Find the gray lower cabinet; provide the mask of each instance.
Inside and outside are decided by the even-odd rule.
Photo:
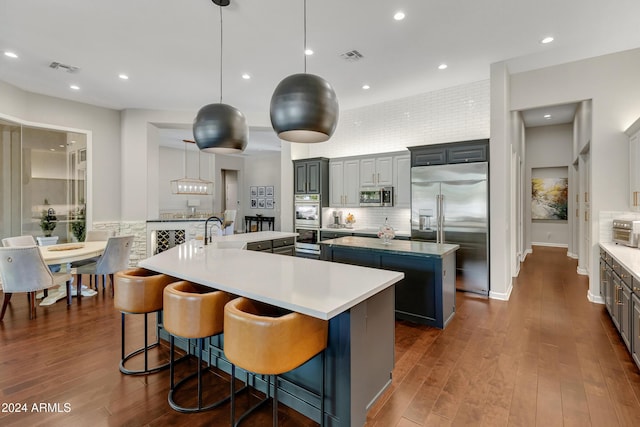
[[[295,256],[295,237],[290,237],[288,238],[284,238],[278,239],[253,242],[247,244],[247,250],[268,252],[276,254],[284,255]]]
[[[627,270],[606,251],[600,250],[600,293],[604,300],[607,310],[625,345],[632,355],[636,352],[634,359],[640,368],[637,351],[640,346],[640,335],[638,334],[640,327],[638,316],[640,309],[637,305],[638,295],[633,292],[640,292],[640,288],[633,286],[638,283]]]
[[[631,351],[632,357],[640,369],[640,298],[634,294],[631,299],[631,325],[630,329],[632,346],[631,347]]]

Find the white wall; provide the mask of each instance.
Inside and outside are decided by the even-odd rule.
[[[92,174],[88,212],[92,221],[103,221],[119,219],[121,207],[119,193],[121,178],[120,145],[120,115],[118,111],[27,92],[0,81],[0,115],[10,119],[15,118],[35,124],[40,124],[46,127],[72,129],[82,133],[89,131],[89,155],[94,159],[100,160],[93,162]]]
[[[241,202],[245,208],[244,211],[245,215],[252,215],[261,214],[265,216],[275,216],[275,220],[274,229],[280,231],[282,228],[281,220],[282,202],[281,158],[280,153],[275,152],[271,154],[264,154],[258,157],[249,157],[245,158],[244,188],[240,189],[239,193],[244,195]],[[251,197],[249,192],[250,186],[268,186],[266,185],[274,186],[274,209],[251,209],[249,202]],[[242,226],[244,229],[244,216],[237,219],[242,222]],[[288,181],[285,185],[293,187],[292,181]]]
[[[599,293],[598,251],[599,231],[599,211],[630,211],[626,190],[629,177],[627,139],[623,131],[640,116],[640,80],[637,75],[640,68],[640,49],[632,50],[501,77],[492,75],[492,84],[510,84],[511,93],[506,101],[492,97],[492,144],[495,138],[493,124],[493,105],[495,101],[498,110],[523,110],[540,106],[592,100],[592,118],[591,137],[586,143],[590,145],[591,170],[591,206],[592,218],[590,230],[591,243],[590,260],[590,288],[588,297],[593,301]],[[508,175],[501,173],[494,178],[508,180]],[[492,156],[492,172],[498,160]]]
[[[525,180],[527,191],[523,196],[531,202],[531,178],[570,178],[568,169],[572,162],[573,140],[573,124],[567,124],[563,125],[534,127],[526,129],[526,140],[525,144],[526,154],[526,176]],[[525,212],[525,236],[528,250],[534,244],[568,247],[571,236],[571,228],[569,220],[558,221],[544,220],[531,220],[531,204],[529,203]],[[569,201],[573,200],[573,194],[576,194],[573,182],[569,182]],[[572,219],[572,209],[568,205],[568,216]]]

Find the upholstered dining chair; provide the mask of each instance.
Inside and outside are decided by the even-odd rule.
[[[29,298],[30,320],[36,316],[35,305],[35,295],[37,291],[44,290],[66,282],[67,293],[71,292],[71,273],[52,273],[46,264],[37,246],[0,247],[0,276],[3,285],[4,299],[0,319],[2,321],[13,293],[27,293]]]
[[[14,247],[33,246],[37,245],[36,241],[32,235],[21,235],[23,236],[8,237],[2,239],[2,243],[4,247]]]
[[[113,297],[113,277],[115,273],[129,268],[129,262],[134,236],[118,236],[116,237],[110,237],[107,242],[104,253],[94,262],[79,266],[72,270],[77,276],[77,294],[80,298],[82,274],[109,276],[111,284],[111,293]],[[104,282],[106,288],[106,279]]]
[[[85,242],[94,241],[108,241],[109,238],[114,236],[115,232],[111,230],[87,230],[85,237]],[[97,262],[100,257],[95,257],[71,263],[71,268],[77,268],[81,266]],[[95,285],[96,291],[98,288],[98,276],[94,275],[90,275],[90,287],[92,286],[95,280]],[[105,280],[103,276],[103,287],[106,286]]]

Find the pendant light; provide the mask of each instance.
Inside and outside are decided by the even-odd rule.
[[[304,59],[304,73],[288,76],[279,83],[272,96],[270,107],[270,115],[272,126],[279,138],[290,142],[313,143],[327,141],[332,135],[337,125],[339,110],[337,98],[332,86],[320,76],[306,73],[306,53]],[[306,0],[304,0],[304,50],[307,50],[306,35]]]
[[[173,194],[200,195],[209,195],[213,194],[213,182],[200,179],[200,152],[198,152],[198,179],[187,178],[187,143],[194,143],[194,141],[186,140],[182,140],[185,144],[184,165],[184,178],[171,181],[171,190]]]
[[[244,114],[232,106],[222,103],[222,80],[223,41],[222,6],[229,6],[230,0],[211,0],[219,6],[220,14],[220,102],[206,105],[199,110],[193,124],[193,132],[197,146],[202,151],[220,154],[229,154],[242,152],[246,148],[248,137],[248,127]]]

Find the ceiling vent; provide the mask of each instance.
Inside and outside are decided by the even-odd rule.
[[[364,57],[363,56],[359,51],[355,50],[351,50],[340,55],[342,58],[350,62],[356,62],[362,59]]]
[[[49,67],[53,69],[58,69],[63,70],[69,73],[75,73],[79,71],[80,69],[81,68],[69,65],[54,61],[49,64]]]

